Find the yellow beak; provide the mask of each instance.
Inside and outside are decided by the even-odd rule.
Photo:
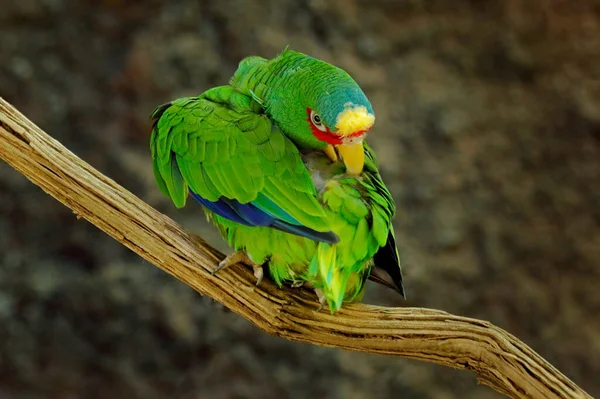
[[[364,164],[364,150],[362,142],[361,143],[349,144],[340,144],[336,146],[336,148],[344,163],[346,167],[346,173],[350,175],[357,176],[361,174],[363,170]]]

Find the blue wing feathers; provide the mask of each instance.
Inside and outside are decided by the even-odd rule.
[[[205,207],[212,212],[229,220],[248,226],[253,226],[241,217],[230,207],[225,203],[221,201],[212,202],[205,199],[199,195],[191,191],[190,190],[190,195],[201,204]]]
[[[248,226],[259,227],[271,227],[282,231],[311,239],[315,241],[333,244],[339,242],[339,238],[334,232],[319,232],[299,224],[298,222],[269,200],[270,204],[262,203],[261,209],[252,203],[243,204],[236,200],[222,197],[217,201],[209,201],[190,190],[190,195],[210,211],[218,215],[234,222]],[[264,210],[262,208],[269,208]]]
[[[319,232],[304,226],[300,226],[292,225],[283,221],[278,220],[274,220],[270,227],[289,233],[297,235],[311,239],[318,242],[324,242],[330,244],[335,244],[339,242],[339,237],[335,233],[331,232]]]
[[[262,211],[251,203],[243,204],[236,200],[232,199],[228,199],[224,197],[222,197],[218,200],[228,205],[232,209],[241,217],[245,220],[252,226],[269,226],[273,222],[274,218],[270,215]]]

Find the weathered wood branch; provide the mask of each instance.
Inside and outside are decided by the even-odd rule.
[[[452,315],[442,311],[419,308],[387,308],[359,304],[345,305],[339,313],[332,315],[328,311],[315,312],[316,298],[305,290],[280,289],[265,280],[260,287],[254,287],[254,278],[247,268],[232,268],[213,276],[209,273],[223,257],[219,252],[183,230],[174,222],[93,168],[45,133],[0,97],[0,157],[57,200],[147,260],[203,294],[210,296],[268,333],[295,341],[365,352],[401,356],[474,372],[482,383],[512,398],[591,398],[586,393],[520,340],[488,322]]]

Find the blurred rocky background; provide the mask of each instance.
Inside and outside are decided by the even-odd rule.
[[[0,95],[89,163],[198,234],[224,249],[196,205],[178,212],[158,191],[153,180],[148,145],[151,110],[160,103],[228,82],[240,59],[248,55],[274,56],[287,45],[341,66],[355,77],[372,101],[378,118],[370,140],[399,209],[396,225],[409,299],[405,302],[381,286],[369,285],[368,302],[396,306],[425,306],[491,321],[518,336],[594,396],[600,393],[600,3],[595,0],[430,0],[238,1],[0,0]],[[145,262],[55,201],[5,164],[0,164],[0,399],[188,398],[499,398],[468,373],[401,359],[367,355],[292,343],[269,336]]]

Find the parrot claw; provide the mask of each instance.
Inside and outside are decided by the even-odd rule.
[[[320,312],[323,308],[327,301],[326,297],[324,293],[321,289],[317,288],[315,288],[314,291],[318,298],[319,303],[319,307],[317,308],[316,312]]]
[[[253,273],[257,280],[255,285],[258,286],[262,280],[264,276],[264,270],[262,266],[260,265],[253,264],[252,266],[253,270],[254,273]]]
[[[256,285],[258,286],[262,280],[264,276],[264,271],[262,265],[258,265],[254,263],[246,253],[245,251],[237,251],[230,255],[229,255],[222,261],[219,264],[211,274],[214,275],[220,271],[231,266],[235,264],[241,263],[246,265],[252,267],[254,275],[257,279]]]
[[[294,281],[291,285],[292,288],[299,288],[303,286],[305,282],[303,281]]]
[[[218,272],[231,266],[238,263],[243,262],[245,255],[242,251],[237,251],[232,254],[227,256],[223,261],[221,261],[211,274],[214,275],[218,273]]]
[[[300,284],[306,287],[312,289],[317,296],[319,302],[319,306],[316,310],[316,312],[320,312],[323,308],[327,302],[327,299],[322,289],[318,288],[315,288],[313,284],[309,281],[307,281]]]

